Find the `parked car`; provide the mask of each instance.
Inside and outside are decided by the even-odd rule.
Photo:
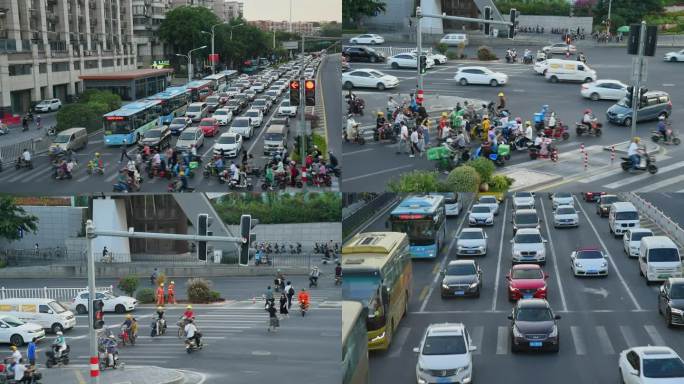
[[[621,100],[627,95],[627,85],[617,80],[600,79],[590,83],[586,83],[581,86],[581,95],[586,98],[589,98],[594,101],[606,99],[615,100]]]
[[[96,292],[96,300],[103,300],[103,312],[109,312],[124,313],[128,311],[134,311],[137,305],[137,301],[135,298],[127,296],[117,296],[108,292]],[[77,293],[76,297],[71,300],[71,308],[75,310],[79,314],[83,314],[88,313],[88,303],[89,293],[86,289]]]
[[[342,73],[341,80],[344,89],[349,89],[359,87],[376,88],[381,91],[387,88],[396,88],[399,84],[399,80],[396,76],[389,75],[374,69],[366,68],[361,69],[355,69],[348,72]]]
[[[14,316],[8,315],[2,315],[0,318],[0,343],[10,344],[18,347],[22,346],[35,338],[37,341],[45,339],[45,331],[39,324],[33,323],[27,323]]]
[[[25,322],[35,323],[39,325],[44,329],[48,330],[54,333],[74,328],[76,324],[76,319],[73,312],[64,307],[62,304],[52,299],[40,298],[9,298],[0,300],[0,316],[7,315],[16,317]]]
[[[641,101],[637,113],[637,122],[652,120],[656,120],[661,116],[667,117],[671,114],[672,108],[672,102],[668,93],[661,91],[649,91],[644,94],[645,98],[645,102]],[[621,125],[630,126],[632,121],[632,108],[631,101],[626,97],[609,108],[606,113],[607,120],[613,123]]]
[[[241,135],[234,132],[230,132],[223,133],[219,136],[218,140],[214,143],[213,150],[214,155],[220,155],[222,150],[226,157],[237,157],[241,150],[243,141]]]
[[[664,56],[664,60],[667,61],[675,62],[680,61],[680,62],[684,61],[684,49],[679,51],[667,52]]]
[[[375,34],[363,34],[350,38],[349,43],[354,44],[382,44],[386,41],[382,36]]]
[[[387,59],[384,53],[375,50],[369,47],[345,47],[342,51],[342,55],[350,62],[361,61],[373,63],[378,62],[383,62]]]
[[[35,112],[50,112],[59,110],[61,108],[62,104],[60,100],[56,98],[52,99],[49,99],[40,101],[34,108]]]
[[[440,43],[445,44],[449,46],[458,46],[462,44],[467,47],[468,42],[467,35],[465,34],[457,33],[453,33],[451,34],[447,34],[443,37],[440,39]]]
[[[463,86],[470,84],[487,84],[491,86],[497,86],[506,84],[508,81],[508,75],[501,72],[495,72],[486,67],[480,66],[470,66],[466,67],[459,67],[453,79]]]

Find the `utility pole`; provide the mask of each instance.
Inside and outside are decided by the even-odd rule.
[[[93,309],[93,302],[96,298],[95,283],[95,265],[92,247],[92,242],[95,237],[93,233],[94,227],[92,220],[87,220],[86,225],[86,240],[87,264],[88,280],[89,302],[88,306],[89,310],[88,314],[89,322],[89,345],[90,371],[91,383],[99,384],[99,354],[97,348],[97,338],[96,331],[94,327]]]
[[[637,112],[639,108],[640,96],[640,92],[644,62],[644,55],[646,32],[646,22],[642,20],[640,28],[638,52],[636,63],[635,79],[633,83],[632,102],[631,138],[636,137]]]
[[[305,80],[300,71],[299,81],[300,79],[300,85],[299,89],[300,95],[300,104],[299,108],[300,116],[300,157],[303,166],[305,164],[306,156],[306,136],[305,107],[306,109],[305,101],[304,84]],[[301,50],[301,54],[304,55],[305,51],[305,37],[302,33]]]
[[[606,34],[609,35],[610,35],[610,30],[611,16],[612,0],[609,0],[608,14],[607,18],[606,27]]]
[[[416,7],[417,31],[417,71],[418,89],[423,90],[423,75],[421,69],[422,43],[422,12],[421,7]]]

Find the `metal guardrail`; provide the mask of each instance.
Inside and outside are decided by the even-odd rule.
[[[87,287],[75,288],[56,288],[52,287],[32,288],[10,288],[0,287],[0,299],[21,298],[40,298],[51,299],[63,302],[70,302],[80,292],[88,289]],[[104,287],[96,287],[96,291],[113,293],[113,287],[112,285]]]
[[[50,141],[39,137],[25,140],[17,143],[6,145],[0,147],[0,157],[2,160],[3,164],[14,163],[18,157],[22,154],[24,149],[28,149],[34,155],[46,153],[50,145]]]
[[[681,228],[679,224],[674,221],[658,208],[635,193],[618,193],[618,196],[625,201],[629,201],[642,213],[650,220],[656,224],[660,228],[676,243],[681,247],[684,247],[684,229]]]
[[[360,226],[374,216],[381,208],[398,199],[397,195],[392,193],[382,193],[352,214],[342,220],[343,233],[343,241],[346,241],[348,236],[356,230]]]
[[[0,254],[0,260],[4,261],[9,266],[28,266],[58,264],[77,264],[85,261],[85,251],[69,251],[64,247],[54,247],[35,250],[36,249],[5,249]]]

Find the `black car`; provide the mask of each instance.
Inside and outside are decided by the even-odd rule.
[[[382,62],[386,61],[386,57],[384,54],[369,47],[347,47],[343,49],[342,54],[347,60],[351,62],[358,61],[369,62],[373,63],[378,62]]]
[[[555,353],[559,352],[559,334],[557,322],[561,317],[558,315],[554,315],[548,303],[545,299],[520,299],[507,319],[511,320],[510,330],[511,338],[511,351],[515,353],[525,350],[548,350]]]
[[[441,297],[444,298],[464,296],[470,296],[479,297],[482,284],[482,273],[477,263],[473,260],[465,260],[458,260],[450,261],[445,269],[441,273],[442,278],[441,291]]]
[[[235,116],[243,112],[247,104],[243,99],[235,98],[230,100],[226,103],[226,104],[224,108],[226,108],[230,110],[233,114]]]
[[[145,132],[142,139],[139,141],[138,146],[141,147],[148,146],[154,150],[159,151],[170,146],[171,142],[171,131],[169,127],[165,125],[155,128],[153,128]]]
[[[667,325],[671,327],[675,325],[684,325],[684,278],[670,278],[661,285],[658,302],[658,312],[665,317]]]
[[[617,195],[601,195],[597,201],[596,208],[596,212],[599,216],[603,217],[608,216],[611,204],[619,201]]]
[[[184,130],[192,125],[192,123],[191,119],[184,117],[180,116],[182,117],[177,117],[172,120],[169,126],[172,135],[180,135]]]

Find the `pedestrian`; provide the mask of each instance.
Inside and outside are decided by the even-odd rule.
[[[167,289],[167,303],[170,304],[177,304],[177,302],[175,296],[175,282],[171,281]]]
[[[163,306],[164,304],[164,296],[165,298],[164,289],[164,282],[160,283],[156,291],[157,305],[158,306]]]
[[[285,294],[286,292],[288,304],[288,309],[291,308],[292,297],[294,296],[295,292],[295,291],[290,281],[287,281],[287,283],[284,289]]]
[[[411,148],[411,153],[409,156],[410,158],[414,158],[416,154],[416,153],[420,155],[420,151],[419,146],[420,140],[418,132],[418,129],[414,129],[411,134],[410,136]]]
[[[430,148],[430,135],[429,133],[432,126],[432,122],[429,118],[425,118],[423,122],[423,132],[424,142],[425,148]]]
[[[156,283],[156,280],[159,273],[158,272],[158,268],[155,267],[150,277],[151,284],[153,287]]]
[[[36,356],[36,345],[35,343],[37,339],[35,337],[28,343],[27,352],[27,356],[29,363],[31,366],[35,366]]]
[[[408,147],[410,147],[408,127],[403,120],[400,123],[400,137],[398,143],[397,154],[406,153],[408,152]]]
[[[268,331],[271,332],[271,331],[276,332],[276,331],[279,326],[279,320],[277,316],[277,311],[272,301],[269,301],[266,306],[266,310],[268,311],[269,315],[269,324]]]
[[[289,317],[288,305],[288,299],[285,293],[283,293],[285,292],[281,293],[280,302],[280,314],[285,317]]]
[[[38,257],[40,252],[39,251],[39,247],[38,243],[35,243],[34,248],[34,254],[37,258]]]
[[[127,152],[127,143],[125,139],[124,138],[121,148],[121,153],[119,163],[122,163],[124,158],[124,157],[129,160],[132,160],[129,156]]]

